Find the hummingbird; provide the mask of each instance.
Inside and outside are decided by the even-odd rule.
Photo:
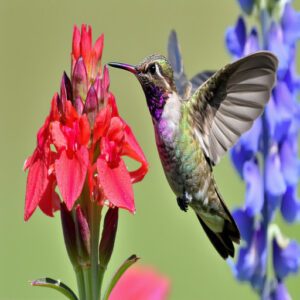
[[[168,59],[162,55],[155,54],[147,57],[135,66],[123,63],[111,62],[109,66],[126,70],[134,74],[140,83],[145,95],[148,108],[152,118],[157,147],[166,178],[176,197],[180,210],[187,211],[189,206],[195,213],[207,236],[219,254],[226,260],[229,256],[234,257],[234,243],[239,244],[240,240],[240,232],[218,189],[213,174],[213,168],[230,147],[232,147],[243,133],[250,129],[255,119],[261,115],[268,100],[275,82],[278,60],[271,52],[265,51],[257,52],[228,64],[216,72],[210,71],[200,72],[189,81],[185,74],[176,33],[172,31],[169,38]]]

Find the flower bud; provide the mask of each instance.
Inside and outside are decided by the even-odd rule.
[[[76,245],[76,236],[75,225],[74,221],[72,217],[72,212],[71,212],[67,209],[66,205],[63,201],[60,205],[61,217],[62,226],[63,230],[63,233],[65,244],[69,258],[74,268],[79,265],[78,264],[78,255]]]
[[[114,207],[116,208],[109,208],[106,214],[104,222],[104,228],[103,228],[101,240],[99,249],[100,265],[105,268],[107,266],[112,254],[117,230],[118,222],[118,208]]]

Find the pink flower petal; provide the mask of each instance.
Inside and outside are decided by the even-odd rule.
[[[47,187],[49,181],[48,180],[47,168],[44,162],[41,158],[37,158],[31,165],[29,169],[27,180],[26,190],[25,203],[24,220],[27,221],[35,210],[41,200],[44,193]]]
[[[57,183],[62,196],[65,203],[68,209],[71,210],[75,202],[80,195],[83,187],[86,176],[89,160],[87,147],[81,146],[79,150],[75,152],[70,153],[65,150],[62,151],[59,158],[55,162],[55,167]]]
[[[151,268],[139,267],[134,267],[127,270],[117,283],[115,287],[112,291],[109,297],[109,300],[120,300],[118,299],[127,300],[166,300],[168,297],[170,286],[169,280],[165,277],[159,274]]]
[[[133,191],[131,183],[131,179],[128,172],[124,162],[122,159],[119,162],[118,166],[114,168],[110,168],[110,167],[106,160],[100,157],[97,161],[98,180],[100,184],[103,189],[105,195],[110,202],[115,206],[125,209],[129,210],[131,212],[135,212],[135,208]]]

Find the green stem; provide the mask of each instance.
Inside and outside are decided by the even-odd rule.
[[[86,300],[85,293],[85,289],[83,273],[81,268],[79,267],[75,267],[77,268],[74,268],[76,276],[77,284],[78,288],[79,298],[81,300]]]
[[[99,243],[100,220],[101,218],[101,207],[95,203],[96,202],[90,200],[90,215],[89,213],[90,221],[90,230],[91,252],[91,268],[90,268],[92,284],[92,293],[93,297],[91,299],[95,300],[99,300],[100,289],[101,287],[99,283],[98,265],[99,263],[99,249],[98,251]]]
[[[99,299],[101,299],[102,285],[104,276],[106,269],[106,268],[100,265],[99,266],[98,274],[99,278],[99,284],[100,288]]]
[[[84,279],[85,291],[86,300],[91,300],[92,298],[92,288],[91,271],[90,273],[91,267],[87,267],[89,268],[83,268],[83,275]]]

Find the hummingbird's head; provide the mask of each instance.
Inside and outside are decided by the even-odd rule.
[[[140,83],[144,91],[149,109],[152,116],[155,120],[159,119],[162,113],[165,104],[171,94],[176,91],[176,89],[173,77],[173,70],[169,62],[164,56],[160,55],[151,55],[142,60],[139,64],[135,66],[121,63],[110,63],[107,65],[114,67],[126,70],[132,73],[136,76]]]

